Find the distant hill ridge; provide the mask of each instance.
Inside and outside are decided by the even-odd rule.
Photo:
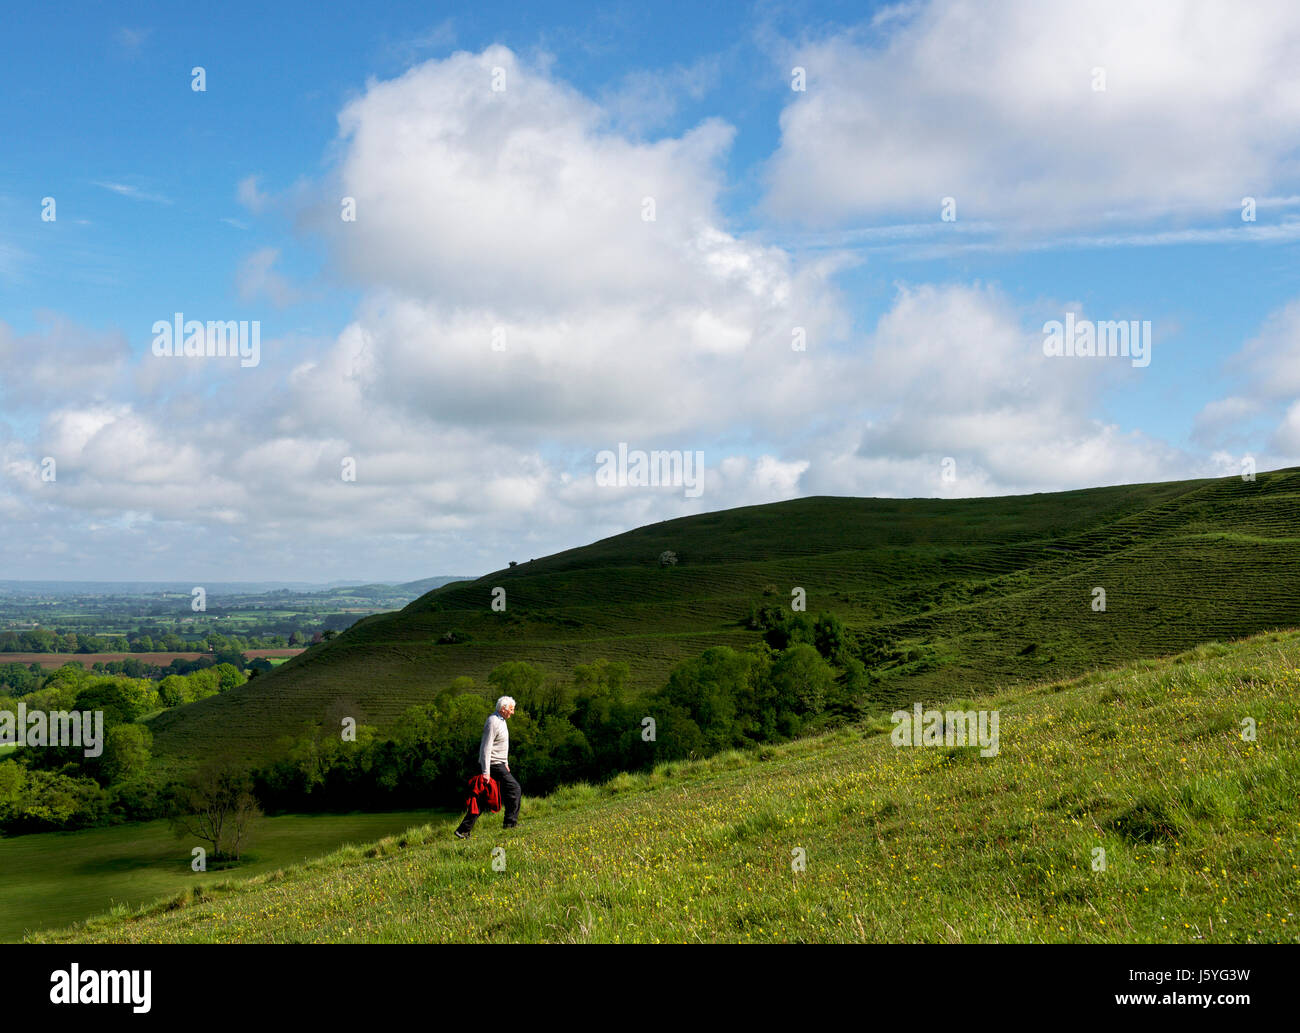
[[[482,683],[491,669],[505,660],[527,660],[565,678],[575,665],[603,657],[629,663],[635,688],[657,688],[675,663],[715,645],[745,646],[761,638],[747,623],[752,604],[790,605],[792,587],[805,589],[808,612],[832,611],[863,638],[879,645],[876,701],[882,709],[913,700],[938,700],[1173,653],[1207,642],[1300,624],[1300,472],[1287,468],[1244,481],[1238,477],[1106,487],[1059,493],[956,500],[813,497],[667,520],[429,592],[397,612],[367,617],[342,635],[230,693],[161,715],[152,723],[157,751],[182,756],[217,746],[257,754],[346,698],[369,723],[383,724],[465,674]],[[492,588],[506,590],[506,612],[491,611]],[[665,549],[677,554],[676,566],[659,566]],[[452,630],[469,641],[439,643]],[[1105,594],[1105,611],[1094,610],[1099,587]]]
[[[462,576],[442,575],[399,584],[386,582],[334,581],[324,583],[302,582],[219,582],[201,579],[182,581],[71,581],[49,580],[0,580],[0,594],[109,595],[154,595],[168,593],[189,594],[195,585],[202,585],[210,595],[244,595],[282,591],[311,592],[325,592],[341,589],[394,588],[406,591],[424,592],[448,583],[466,579]]]

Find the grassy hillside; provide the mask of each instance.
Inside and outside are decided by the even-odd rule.
[[[520,828],[504,833],[496,816],[484,818],[470,842],[453,840],[450,820],[255,880],[221,886],[201,876],[182,898],[41,938],[114,942],[229,941],[1035,941],[1294,942],[1300,938],[1300,634],[1286,632],[1231,645],[1207,645],[1170,661],[1144,661],[1069,681],[1017,687],[972,705],[1000,712],[1000,751],[986,759],[974,748],[894,747],[885,722],[747,754],[729,754],[526,802]],[[1257,724],[1256,741],[1241,738],[1245,717]],[[795,848],[806,852],[806,871],[791,869]],[[1093,871],[1094,849],[1105,849],[1105,871]],[[505,870],[491,866],[495,846],[504,847]]]
[[[192,885],[196,877],[190,869],[192,844],[181,843],[169,830],[166,822],[158,821],[65,833],[57,832],[0,839],[0,942],[15,942],[29,930],[80,920],[114,906],[134,908],[167,894],[175,894]],[[342,844],[364,842],[404,829],[414,821],[430,821],[430,811],[338,815],[290,815],[263,819],[239,869],[241,877],[274,870],[337,850]]]
[[[1142,657],[1164,656],[1201,642],[1300,624],[1300,472],[1279,470],[1247,483],[1237,477],[987,499],[913,500],[810,498],[666,521],[429,593],[398,612],[368,617],[332,643],[317,647],[236,691],[160,716],[152,725],[158,752],[184,758],[218,746],[252,754],[344,699],[371,724],[390,720],[463,674],[481,680],[503,660],[526,659],[566,678],[576,664],[602,657],[629,662],[636,687],[657,687],[674,664],[715,644],[745,645],[759,636],[744,626],[752,601],[788,603],[792,586],[806,589],[808,611],[832,610],[852,628],[879,633],[905,657],[879,670],[881,706],[1069,675]],[[491,590],[498,585],[507,591],[507,612],[491,612]],[[473,636],[467,643],[438,644],[451,629]],[[1106,590],[1106,612],[1091,610],[1095,587]],[[678,554],[676,567],[658,566],[664,549]]]

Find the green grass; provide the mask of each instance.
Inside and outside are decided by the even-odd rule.
[[[619,776],[603,787],[577,786],[526,804],[519,829],[504,833],[496,816],[485,817],[470,842],[453,840],[451,819],[228,887],[208,876],[181,898],[101,918],[40,940],[119,942],[743,941],[1296,942],[1300,937],[1300,633],[1288,632],[1228,645],[1213,643],[1167,661],[1144,660],[1062,681],[1012,686],[984,699],[955,682],[952,693],[1000,714],[1000,753],[988,759],[967,748],[894,748],[886,719],[801,742],[662,766],[651,774]],[[1258,726],[1255,742],[1241,739],[1242,721],[1249,716]],[[791,869],[794,850],[806,851],[806,871]],[[492,850],[504,847],[505,870],[493,870]],[[1106,851],[1105,871],[1092,870],[1095,848]]]
[[[202,875],[190,871],[192,844],[175,839],[163,822],[95,829],[80,832],[28,835],[0,840],[0,941],[15,942],[27,931],[74,922],[113,906],[132,908],[166,894],[175,894],[215,878],[240,878],[276,870],[334,850],[346,843],[363,842],[407,828],[412,822],[428,820],[430,812],[398,813],[265,817],[241,865],[225,872]]]
[[[367,723],[383,725],[464,674],[482,681],[503,660],[527,659],[560,678],[592,659],[626,660],[635,690],[657,689],[675,664],[716,644],[742,646],[759,638],[743,626],[752,600],[789,604],[791,587],[806,588],[809,612],[835,611],[851,628],[876,631],[921,649],[932,660],[880,670],[875,702],[882,709],[916,699],[1073,676],[1089,669],[1174,653],[1204,642],[1300,625],[1300,472],[1278,470],[1249,483],[1233,478],[1100,488],[1063,493],[966,500],[811,498],[665,521],[469,581],[445,585],[396,612],[369,616],[329,644],[313,648],[238,690],[163,714],[152,724],[158,753],[181,759],[218,749],[246,755],[264,754],[279,737],[317,721],[342,699]],[[436,639],[455,628],[473,636],[464,644],[438,645]],[[491,588],[507,589],[507,612],[490,611]],[[1092,612],[1092,589],[1106,588],[1107,612]],[[656,559],[665,548],[677,552],[679,565],[661,569]]]

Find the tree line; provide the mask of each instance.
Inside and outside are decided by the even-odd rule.
[[[92,634],[41,628],[28,630],[0,632],[0,653],[51,653],[60,654],[237,651],[305,646],[324,637],[322,632],[295,628],[286,633],[260,636],[242,636],[211,632],[195,637],[187,637],[174,631],[132,632],[125,635]]]
[[[466,781],[475,771],[482,726],[498,695],[514,696],[519,707],[510,724],[511,768],[530,794],[546,793],[565,783],[604,780],[621,772],[643,770],[663,761],[707,756],[720,751],[782,741],[863,716],[868,705],[871,677],[856,653],[862,646],[835,616],[774,612],[764,617],[764,640],[743,650],[716,646],[675,666],[664,685],[649,693],[629,692],[627,664],[602,660],[575,667],[571,681],[550,678],[536,666],[522,661],[507,661],[490,672],[485,686],[461,676],[425,704],[413,707],[385,731],[359,723],[351,739],[340,734],[349,717],[359,721],[355,707],[340,699],[329,714],[294,737],[280,740],[276,759],[251,773],[255,795],[268,811],[374,809],[460,805],[466,794]]]
[[[31,712],[101,711],[104,716],[104,739],[100,756],[86,757],[83,747],[19,747],[0,759],[0,830],[8,834],[83,828],[103,824],[154,819],[168,815],[180,785],[163,777],[152,762],[152,735],[141,718],[161,710],[185,705],[243,684],[248,676],[232,664],[220,664],[185,675],[169,675],[156,682],[147,679],[97,676],[72,663],[49,674],[37,690],[16,697],[0,695],[0,710],[17,714],[20,702]]]
[[[80,828],[106,823],[167,817],[192,831],[205,809],[251,816],[259,812],[371,810],[461,806],[476,768],[481,731],[498,695],[510,695],[519,703],[510,727],[512,768],[530,795],[544,794],[566,783],[603,781],[622,772],[644,770],[659,763],[788,740],[864,716],[875,678],[861,658],[879,655],[881,643],[848,632],[836,616],[787,613],[772,606],[751,614],[763,640],[743,649],[716,646],[675,666],[659,689],[641,693],[630,688],[628,664],[601,660],[575,667],[569,679],[560,679],[525,661],[507,661],[494,669],[483,684],[462,676],[382,730],[369,724],[349,700],[339,699],[320,720],[277,742],[272,759],[252,768],[215,753],[185,777],[165,776],[151,760],[152,739],[142,718],[163,708],[181,706],[242,684],[248,676],[234,665],[222,664],[157,680],[92,675],[72,663],[49,675],[39,690],[21,697],[30,709],[104,711],[106,739],[102,757],[87,760],[79,750],[20,749],[0,761],[0,829],[7,833]],[[0,709],[13,708],[18,700],[0,696]],[[235,852],[247,828],[241,818]]]

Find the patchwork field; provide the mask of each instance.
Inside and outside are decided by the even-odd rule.
[[[56,669],[69,662],[76,662],[89,669],[96,662],[118,662],[132,658],[150,666],[166,667],[175,659],[194,660],[205,654],[197,652],[110,652],[88,653],[16,653],[0,653],[0,663],[38,664],[43,668]],[[305,652],[300,648],[252,649],[243,652],[249,660],[260,658],[286,660]]]

